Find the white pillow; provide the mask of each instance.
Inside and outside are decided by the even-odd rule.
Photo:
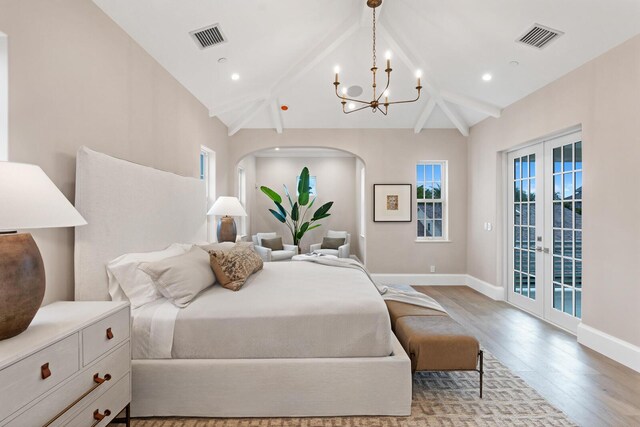
[[[125,254],[111,261],[107,265],[107,271],[109,279],[109,293],[114,301],[130,300],[132,310],[153,301],[163,297],[157,290],[150,276],[136,267],[142,262],[151,262],[160,260],[185,253],[191,249],[193,245],[189,244],[178,244],[176,243],[161,251]]]
[[[144,262],[139,264],[138,268],[150,276],[160,293],[178,307],[182,308],[187,306],[201,291],[214,284],[215,276],[211,267],[209,254],[199,247],[195,246],[190,250],[183,254],[153,262]]]
[[[256,233],[256,236],[258,241],[258,245],[261,246],[262,246],[262,240],[265,239],[269,239],[278,237],[276,232],[273,232],[269,233]]]

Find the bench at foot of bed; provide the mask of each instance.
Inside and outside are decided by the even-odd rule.
[[[483,353],[480,349],[478,340],[459,324],[445,313],[435,310],[394,301],[386,301],[390,316],[393,331],[408,355],[411,361],[412,372],[421,371],[477,371],[479,375],[479,389],[481,399],[483,390]]]

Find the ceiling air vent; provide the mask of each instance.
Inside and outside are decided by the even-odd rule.
[[[216,24],[203,28],[190,32],[190,33],[194,40],[201,49],[207,48],[221,44],[227,41],[225,37],[220,28],[219,24]]]
[[[542,49],[555,39],[564,34],[563,32],[547,27],[535,23],[526,33],[517,40],[518,42],[540,49]]]

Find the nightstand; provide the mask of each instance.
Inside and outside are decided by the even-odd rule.
[[[120,421],[129,426],[129,406],[131,399],[130,309],[128,303],[112,302],[57,302],[40,308],[29,328],[20,335],[0,342],[0,426],[105,426],[125,409],[126,417]]]

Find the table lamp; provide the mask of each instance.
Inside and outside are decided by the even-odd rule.
[[[39,166],[2,161],[0,167],[0,340],[11,338],[26,330],[39,308],[44,296],[45,288],[45,274],[43,261],[39,250],[30,233],[16,233],[21,229],[69,227],[87,224],[84,219],[42,170]]]
[[[239,200],[235,197],[221,196],[216,201],[208,212],[207,215],[221,216],[218,223],[217,230],[217,238],[218,242],[236,242],[237,231],[235,222],[232,216],[237,216],[246,217],[247,215]]]

